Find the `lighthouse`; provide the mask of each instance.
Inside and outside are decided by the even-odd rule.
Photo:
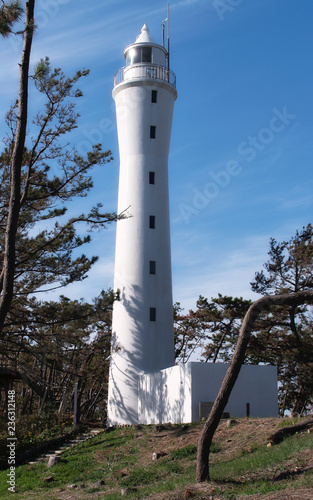
[[[169,67],[169,50],[155,42],[145,24],[135,42],[126,47],[124,54],[126,65],[115,74],[113,92],[116,108],[120,161],[118,203],[118,213],[127,212],[128,217],[117,222],[114,282],[115,300],[113,310],[112,335],[109,379],[107,426],[141,424],[193,422],[207,416],[217,395],[228,367],[226,363],[211,363],[191,362],[175,366],[174,349],[169,209],[168,176],[168,160],[174,103],[177,97],[175,76]],[[275,366],[243,365],[225,410],[235,417],[249,416],[258,417],[277,416],[277,371]]]
[[[116,110],[120,161],[118,203],[118,214],[127,211],[128,217],[117,222],[114,280],[114,290],[117,296],[113,309],[112,336],[108,399],[108,426],[139,423],[138,409],[139,399],[139,379],[144,374],[158,372],[174,365],[173,303],[172,296],[169,203],[168,174],[168,160],[174,103],[177,97],[175,74],[169,69],[169,55],[165,47],[156,43],[145,23],[135,42],[126,47],[124,54],[126,65],[115,74],[113,94]]]

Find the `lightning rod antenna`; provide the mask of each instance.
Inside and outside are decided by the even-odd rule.
[[[164,49],[165,46],[165,23],[167,20],[166,18],[163,22],[162,20],[162,45]]]
[[[167,61],[167,77],[168,83],[170,80],[170,44],[169,25],[169,2],[167,5],[167,17],[166,19],[162,21],[162,44],[165,49],[165,22],[167,22],[167,51],[166,55]]]
[[[169,3],[168,1],[167,8],[167,33],[168,51],[168,82],[169,80],[170,62],[170,35],[169,24],[170,26],[169,19]]]

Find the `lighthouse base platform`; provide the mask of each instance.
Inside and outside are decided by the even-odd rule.
[[[138,423],[145,424],[170,423],[187,423],[195,421],[207,416],[218,393],[229,365],[222,363],[207,363],[191,362],[186,364],[175,366],[153,373],[145,373],[139,376]],[[251,365],[243,365],[224,411],[229,413],[230,417],[278,417],[277,381],[277,370],[275,366]]]

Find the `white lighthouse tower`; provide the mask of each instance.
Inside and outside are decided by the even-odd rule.
[[[114,303],[112,333],[112,343],[108,400],[108,426],[139,423],[138,410],[139,377],[143,374],[155,372],[174,365],[173,305],[172,296],[168,179],[168,160],[174,102],[177,97],[174,74],[170,70],[168,53],[164,46],[155,43],[145,24],[134,44],[129,45],[123,53],[127,64],[115,74],[113,96],[116,106],[120,161],[118,204],[118,213],[128,210],[130,217],[117,223],[114,288],[120,298]]]

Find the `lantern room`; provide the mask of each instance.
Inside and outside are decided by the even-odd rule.
[[[147,64],[158,65],[166,67],[166,57],[167,53],[165,48],[155,43],[154,39],[150,34],[149,29],[145,23],[141,30],[141,34],[137,38],[135,43],[130,45],[126,48],[124,52],[124,56],[126,60],[126,66],[138,64]]]

